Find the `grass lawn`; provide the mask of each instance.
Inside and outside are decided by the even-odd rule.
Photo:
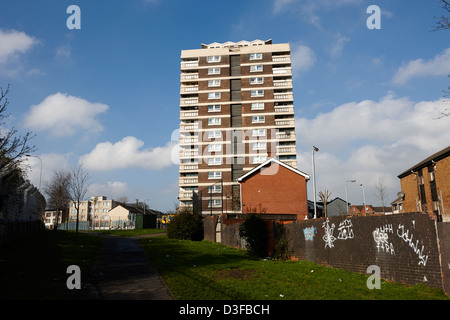
[[[78,241],[74,232],[60,231],[56,232],[47,230],[9,244],[0,245],[0,299],[28,300],[53,299],[63,299],[68,290],[66,286],[66,280],[71,275],[66,273],[67,267],[71,265],[79,265],[82,274],[88,271],[91,264],[95,258],[103,240],[99,237],[86,234],[78,233]]]
[[[413,299],[417,300],[432,299],[449,299],[441,290],[432,289],[422,285],[410,286],[382,281],[381,289],[369,290],[366,285],[367,275],[330,268],[303,261],[267,261],[250,257],[243,251],[207,241],[195,242],[169,239],[165,236],[138,240],[140,244],[156,267],[176,298],[182,300],[276,300],[280,299],[291,300],[353,299],[376,300]]]
[[[119,236],[126,237],[143,236],[147,235],[151,235],[159,233],[165,233],[166,231],[167,230],[155,229],[137,229],[133,230],[104,230],[100,231],[101,233]]]

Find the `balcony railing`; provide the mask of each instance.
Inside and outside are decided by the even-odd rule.
[[[292,100],[293,98],[293,94],[291,93],[274,93],[274,99],[277,100]]]
[[[295,120],[287,119],[283,119],[277,120],[276,118],[275,122],[276,126],[294,126],[295,124]]]
[[[180,178],[179,182],[181,183],[179,184],[194,184],[198,183],[198,178]]]
[[[274,87],[292,87],[292,81],[274,81],[273,83]]]
[[[292,106],[275,106],[275,109],[274,109],[276,113],[293,113],[294,111],[294,107]]]
[[[272,59],[273,62],[281,62],[290,63],[291,61],[290,57],[287,55],[285,56],[273,56]]]
[[[181,94],[184,93],[188,93],[197,92],[198,90],[198,86],[181,86],[180,92]]]
[[[185,130],[197,130],[199,128],[198,125],[199,124],[184,124],[186,125],[182,125],[182,128]]]
[[[191,105],[198,104],[198,98],[187,98],[185,99],[180,99],[180,104],[183,105]]]
[[[198,111],[188,111],[186,112],[182,112],[182,116],[185,117],[198,117]]]
[[[280,68],[275,68],[274,66],[273,70],[273,74],[274,74],[291,75],[292,73],[291,69],[290,67]]]
[[[295,153],[295,148],[293,147],[287,147],[281,146],[283,147],[278,147],[277,153],[278,152],[280,154]]]
[[[181,77],[181,81],[195,80],[198,79],[198,73],[182,73],[180,79]]]

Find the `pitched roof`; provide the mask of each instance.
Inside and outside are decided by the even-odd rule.
[[[432,163],[447,157],[450,156],[450,146],[430,156],[399,175],[398,174],[398,178],[402,178],[408,175],[414,171],[416,171],[428,166]]]
[[[254,168],[239,178],[238,177],[238,182],[241,182],[247,178],[254,173],[258,171],[269,164],[274,163],[275,163],[284,167],[302,176],[307,180],[310,180],[310,176],[309,175],[298,170],[274,158],[270,158]]]

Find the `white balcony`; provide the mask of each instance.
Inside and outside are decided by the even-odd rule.
[[[182,73],[180,77],[180,79],[182,82],[185,81],[190,81],[197,80],[198,78],[198,73]]]
[[[274,93],[274,99],[277,100],[293,100],[293,94],[291,93]]]
[[[273,81],[274,88],[275,87],[284,87],[291,88],[293,84],[291,80],[277,80]]]
[[[288,114],[294,113],[294,109],[293,105],[288,105],[284,106],[275,106],[275,113],[290,113]]]
[[[273,67],[273,74],[276,75],[292,75],[292,72],[290,67],[285,67],[279,68]]]
[[[198,86],[196,85],[194,86],[181,86],[180,89],[180,94],[186,94],[186,93],[188,94],[194,92],[198,92]]]
[[[293,119],[276,119],[275,121],[275,125],[281,127],[291,127],[295,126],[295,120]]]
[[[293,153],[294,154],[296,153],[296,149],[295,147],[287,146],[278,146],[277,149],[277,153],[280,154],[289,154]]]
[[[190,118],[194,118],[198,117],[198,111],[184,111],[186,112],[181,112],[181,117],[179,118],[183,119]]]
[[[179,184],[182,185],[197,184],[198,182],[198,178],[182,178],[182,176],[179,180]]]
[[[291,59],[289,55],[286,55],[282,56],[273,56],[272,59],[273,62],[290,63],[291,63]]]

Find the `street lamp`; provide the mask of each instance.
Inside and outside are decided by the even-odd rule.
[[[312,160],[313,178],[313,190],[314,208],[314,217],[312,218],[316,219],[317,217],[316,199],[316,191],[315,174],[315,167],[314,154],[315,150],[317,153],[319,150],[317,147],[313,146],[312,153]]]
[[[362,186],[363,197],[364,213],[365,215],[366,211],[366,207],[365,194],[365,193],[363,184],[360,184],[361,188]]]
[[[34,157],[39,159],[40,161],[40,170],[39,185],[39,189],[41,188],[41,184],[42,168],[42,159],[40,157],[28,154],[26,154],[26,157]]]
[[[356,182],[356,180],[346,180],[345,185],[346,202],[347,211],[347,215],[349,215],[348,199],[347,183],[348,182]]]

